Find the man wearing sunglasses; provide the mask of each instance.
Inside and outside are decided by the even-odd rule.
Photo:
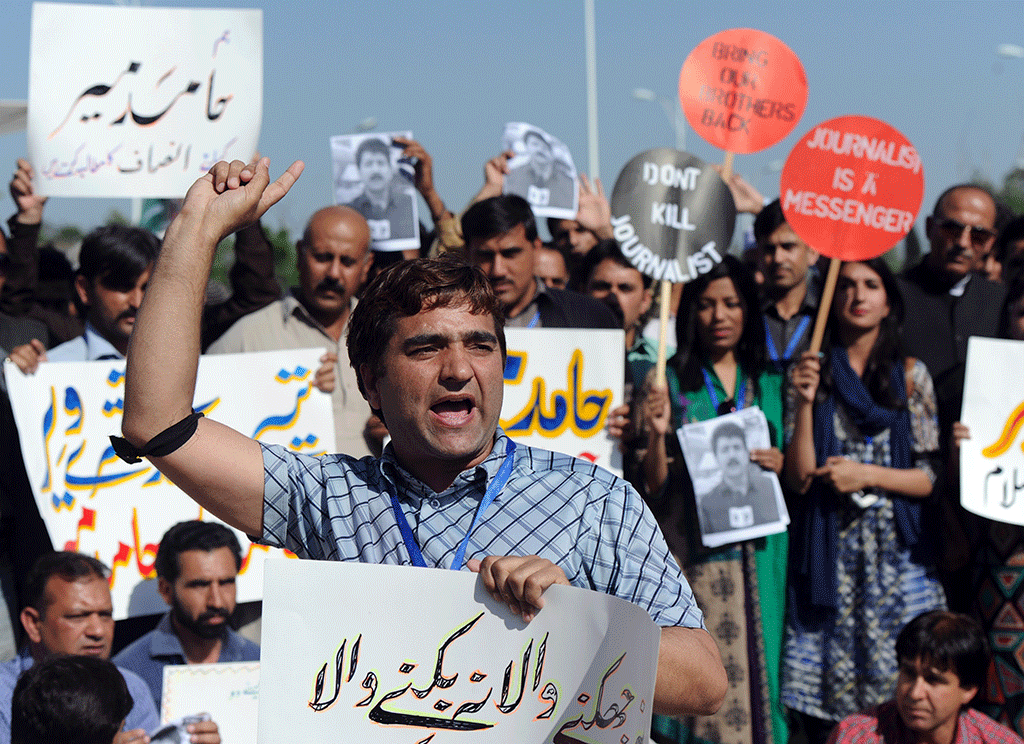
[[[939,198],[931,216],[926,219],[926,230],[931,249],[919,264],[904,273],[900,285],[906,308],[904,327],[905,354],[923,360],[934,380],[941,433],[940,444],[944,456],[948,456],[952,423],[959,418],[962,401],[967,343],[970,336],[996,337],[1006,288],[976,273],[995,240],[996,205],[994,197],[984,188],[967,183],[948,188]],[[956,595],[956,587],[969,588],[970,582],[946,581],[950,608],[961,612],[968,609]],[[959,499],[957,484],[950,481],[942,491],[956,511]]]

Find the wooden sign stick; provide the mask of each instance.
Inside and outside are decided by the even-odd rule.
[[[722,179],[728,184],[733,173],[734,153],[726,151],[723,162],[723,168],[721,174]]]
[[[672,287],[672,283],[667,280],[661,280],[659,304],[659,340],[655,376],[655,386],[664,387],[666,383],[665,371],[666,367],[666,360],[667,340]]]
[[[816,354],[820,351],[822,341],[833,298],[838,276],[842,261],[836,258],[832,258],[822,292],[818,311],[809,351]]]

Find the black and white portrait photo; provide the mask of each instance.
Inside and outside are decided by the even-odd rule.
[[[778,479],[774,472],[763,469],[750,459],[751,449],[768,447],[770,438],[765,416],[758,408],[749,408],[708,421],[684,425],[678,432],[681,447],[693,482],[702,541],[708,548],[784,531],[789,520]]]
[[[506,124],[502,140],[503,151],[512,151],[515,155],[509,162],[509,171],[504,180],[504,192],[522,196],[530,203],[536,216],[569,219],[575,219],[578,206],[578,186],[576,169],[568,149],[561,141],[542,130],[525,123],[515,122]]]
[[[380,134],[342,135],[331,137],[335,203],[355,208],[366,219],[370,227],[373,250],[394,251],[419,247],[419,229],[415,191],[410,175],[412,171],[410,163],[404,170],[398,156],[403,148],[392,144],[392,136],[411,139],[411,131]]]

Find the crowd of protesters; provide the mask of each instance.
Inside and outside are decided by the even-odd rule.
[[[675,293],[665,384],[655,380],[658,326],[651,280],[631,266],[612,236],[610,207],[600,182],[581,177],[576,220],[548,220],[546,244],[528,202],[504,192],[508,153],[485,163],[483,188],[460,214],[450,210],[434,187],[431,156],[418,142],[402,140],[403,155],[415,159],[414,180],[434,223],[421,229],[423,257],[449,253],[484,273],[506,328],[623,328],[628,401],[609,414],[609,430],[623,442],[625,476],[659,526],[721,656],[728,681],[724,694],[655,717],[653,740],[781,744],[798,735],[815,744],[847,736],[839,721],[887,702],[917,667],[953,669],[957,687],[973,690],[954,710],[969,704],[1024,733],[1024,582],[1005,579],[1024,565],[1024,529],[973,517],[959,506],[958,446],[971,433],[959,422],[969,336],[1024,340],[1024,222],[983,186],[962,183],[943,192],[923,222],[930,250],[918,264],[897,271],[884,259],[842,264],[820,354],[808,351],[822,291],[821,257],[790,228],[778,200],[766,201],[738,174],[728,181],[739,210],[755,215],[752,241],[742,260],[731,255]],[[240,557],[233,532],[188,522],[170,529],[160,547],[156,572],[169,613],[114,636],[106,566],[82,555],[54,553],[30,491],[6,389],[0,395],[0,578],[6,610],[0,619],[0,705],[9,706],[19,675],[54,656],[112,657],[121,670],[46,667],[50,687],[88,673],[104,680],[121,744],[144,739],[155,728],[162,666],[259,658],[256,645],[229,629]],[[283,291],[274,274],[272,249],[258,220],[237,231],[228,293],[209,291],[201,315],[201,348],[212,353],[326,346],[315,386],[331,397],[339,449],[355,457],[382,457],[389,434],[379,399],[345,357],[356,358],[349,330],[366,283],[412,257],[373,252],[367,220],[350,206],[327,206],[312,215],[296,248],[299,286]],[[46,200],[34,191],[32,166],[19,159],[10,188],[16,209],[0,247],[0,352],[28,375],[47,362],[124,359],[161,248],[159,239],[138,227],[103,226],[84,237],[75,269],[58,251],[37,245]],[[770,447],[748,451],[750,470],[778,475],[792,521],[787,531],[708,549],[700,540],[697,497],[675,433],[679,426],[758,406],[769,421]],[[919,644],[907,657],[896,637],[916,616],[947,609],[974,617],[991,643],[993,658],[966,680],[956,652]],[[192,724],[193,742],[219,742],[215,721]],[[0,713],[0,743],[10,737],[10,707]],[[72,624],[57,613],[78,611]],[[44,705],[67,704],[56,695]],[[457,400],[447,413],[461,416]]]

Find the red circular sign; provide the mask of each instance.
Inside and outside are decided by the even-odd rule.
[[[924,175],[920,158],[912,144],[897,130],[883,121],[864,116],[844,116],[821,123],[804,136],[791,151],[781,175],[780,200],[788,223],[801,238],[823,255],[849,261],[860,261],[879,256],[900,241],[912,228],[923,199]]]
[[[774,36],[755,29],[729,29],[707,38],[692,51],[682,66],[679,82],[679,98],[688,122],[704,140],[728,152],[743,154],[758,152],[780,141],[794,129],[805,109],[808,94],[806,76],[799,58],[788,46]]]

